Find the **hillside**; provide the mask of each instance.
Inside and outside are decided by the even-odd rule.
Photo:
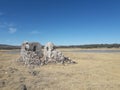
[[[87,45],[67,45],[65,46],[66,45],[59,46],[55,46],[58,48],[120,48],[120,44],[89,44]],[[0,49],[20,49],[20,46],[16,46],[3,44],[0,44]],[[44,47],[43,45],[42,48]]]
[[[56,46],[59,48],[120,48],[120,44],[87,44],[85,45],[76,45],[62,46]]]
[[[0,49],[20,49],[20,46],[16,46],[3,44],[0,44]]]

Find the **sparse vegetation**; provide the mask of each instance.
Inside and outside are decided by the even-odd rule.
[[[18,90],[22,88],[22,89],[33,90],[119,90],[120,88],[120,69],[119,71],[120,65],[119,66],[120,60],[120,53],[89,53],[63,52],[65,55],[71,58],[77,62],[77,64],[71,64],[73,65],[65,64],[67,65],[57,64],[52,64],[39,67],[27,67],[16,62],[16,60],[19,56],[19,53],[14,54],[6,53],[11,50],[1,50],[0,53],[0,90]],[[60,49],[63,51],[64,51],[64,49]],[[67,49],[68,51],[70,50],[68,49]]]

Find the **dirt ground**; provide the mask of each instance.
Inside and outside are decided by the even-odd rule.
[[[16,61],[19,57],[19,53],[8,53],[7,54],[8,50],[0,50],[0,90],[120,90],[120,53],[90,53],[68,52],[64,52],[66,50],[68,51],[72,49],[60,49],[64,54],[64,55],[69,57],[73,60],[77,62],[77,64],[64,64],[66,65],[58,64],[51,64],[42,66],[32,67],[26,66],[16,62]]]

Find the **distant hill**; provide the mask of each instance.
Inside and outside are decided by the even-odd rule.
[[[90,44],[88,45],[76,45],[62,46],[57,46],[57,48],[120,48],[120,44]]]
[[[0,44],[0,49],[20,49],[20,46],[16,46],[3,44]]]
[[[56,48],[120,48],[120,44],[90,44],[88,45],[76,45],[62,46],[56,46]],[[16,46],[3,44],[0,44],[0,49],[20,49],[20,46]],[[44,47],[43,45],[42,48]]]

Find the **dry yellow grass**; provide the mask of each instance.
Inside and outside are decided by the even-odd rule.
[[[67,63],[65,66],[60,64],[55,64],[47,65],[39,67],[36,67],[32,69],[23,65],[16,63],[15,61],[19,56],[19,54],[12,54],[4,53],[7,51],[0,51],[0,80],[4,80],[5,81],[5,85],[1,86],[0,89],[1,90],[19,90],[20,83],[21,84],[25,84],[28,90],[120,90],[120,53],[86,53],[68,52],[64,52],[65,56],[67,56],[71,58],[78,63],[76,64],[71,64],[67,65]],[[37,72],[39,73],[35,76],[32,75],[28,72],[32,70]],[[63,51],[66,50],[70,50],[68,49],[59,49]]]

